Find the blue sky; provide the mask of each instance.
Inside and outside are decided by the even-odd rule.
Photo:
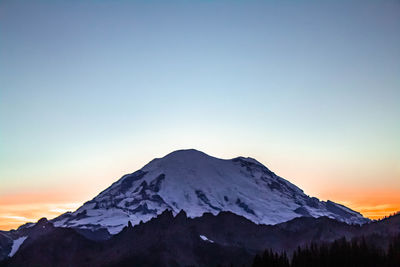
[[[153,158],[162,156],[175,149],[193,147],[216,156],[230,158],[239,155],[255,157],[279,174],[300,186],[308,193],[324,198],[345,198],[335,193],[345,186],[348,190],[379,187],[400,190],[400,3],[395,1],[8,1],[2,0],[0,7],[0,196],[56,188],[90,187],[79,194],[78,201],[85,201],[126,172],[132,172]],[[326,188],[339,188],[333,192]]]

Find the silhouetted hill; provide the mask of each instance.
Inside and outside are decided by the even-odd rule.
[[[95,236],[105,234],[93,232],[89,240],[86,233],[80,233],[74,229],[54,227],[50,221],[42,220],[32,227],[20,229],[27,238],[13,257],[3,262],[1,266],[158,266],[212,266],[223,265],[248,266],[252,263],[254,255],[266,249],[271,249],[277,252],[287,252],[290,257],[298,246],[304,246],[312,242],[316,244],[327,244],[345,236],[348,240],[365,236],[365,241],[385,250],[386,246],[395,235],[400,233],[400,216],[394,216],[383,221],[373,222],[362,226],[356,225],[350,225],[325,217],[316,218],[302,217],[276,225],[258,225],[243,217],[229,212],[222,212],[217,215],[206,213],[202,216],[197,218],[188,218],[185,212],[181,211],[174,217],[172,211],[167,211],[145,223],[141,223],[133,227],[130,223],[119,233],[106,240]]]

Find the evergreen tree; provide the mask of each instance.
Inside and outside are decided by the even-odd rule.
[[[344,238],[339,239],[329,244],[318,244],[312,243],[308,246],[303,247],[299,247],[294,251],[290,262],[285,252],[281,253],[274,252],[270,249],[265,251],[260,255],[256,255],[253,262],[253,267],[338,267],[399,267],[400,265],[400,234],[392,240],[386,253],[374,246],[372,242],[368,243],[364,237],[348,241]]]

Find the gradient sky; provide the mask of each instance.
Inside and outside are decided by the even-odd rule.
[[[44,216],[53,217],[67,210],[72,210],[93,197],[123,175],[137,170],[153,158],[162,156],[176,149],[195,148],[217,157],[232,158],[240,155],[254,157],[278,174],[302,188],[307,194],[345,204],[371,218],[381,217],[400,209],[400,1],[176,1],[11,1],[0,0],[0,229],[7,229]]]

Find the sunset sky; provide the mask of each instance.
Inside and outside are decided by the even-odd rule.
[[[125,174],[135,171],[152,159],[181,148],[195,148],[215,157],[230,158],[242,155],[255,158],[276,173],[303,189],[306,194],[344,204],[370,218],[379,218],[400,209],[400,1],[221,1],[217,0],[143,1],[102,0],[96,1],[14,1],[0,0],[0,229],[6,230],[43,217],[52,218],[66,211],[75,209]]]

